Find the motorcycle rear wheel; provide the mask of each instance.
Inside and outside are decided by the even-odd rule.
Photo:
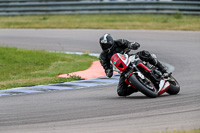
[[[167,89],[167,93],[171,95],[175,95],[179,93],[180,89],[180,86],[176,79],[172,76],[171,76],[169,81],[168,81],[170,84],[170,86],[168,90]]]

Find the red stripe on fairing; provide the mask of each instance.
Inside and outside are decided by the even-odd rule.
[[[119,55],[116,53],[111,57],[112,64],[113,63],[117,68],[118,69],[123,72],[124,71],[125,71],[127,67],[125,63],[124,64],[123,59],[126,59],[125,56]],[[123,67],[122,68],[118,66],[120,65],[121,63]],[[121,58],[122,58],[122,59],[121,60]]]
[[[158,95],[160,95],[167,91],[168,90],[170,86],[169,82],[166,82],[163,87],[159,92]],[[165,89],[164,87],[167,85],[167,87]]]
[[[140,62],[137,66],[139,66],[143,68],[147,71],[150,72],[151,70],[144,65],[144,64]]]

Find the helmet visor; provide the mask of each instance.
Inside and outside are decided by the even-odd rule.
[[[112,47],[112,45],[107,43],[105,44],[103,44],[102,47],[103,50],[107,50]]]

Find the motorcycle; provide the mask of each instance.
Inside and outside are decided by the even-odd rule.
[[[137,54],[129,54],[125,52],[126,53],[116,53],[111,57],[110,62],[113,67],[113,71],[115,71],[121,74],[124,74],[126,80],[125,81],[128,85],[132,86],[132,88],[136,90],[134,91],[139,91],[148,97],[153,98],[155,98],[162,94],[166,92],[167,93],[171,95],[173,95],[178,94],[180,90],[180,86],[176,79],[170,74],[169,76],[165,77],[161,73],[158,68],[147,62],[141,60]]]

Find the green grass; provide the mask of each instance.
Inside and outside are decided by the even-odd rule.
[[[200,129],[186,130],[179,130],[173,129],[173,131],[169,131],[155,132],[156,133],[200,133]]]
[[[61,82],[65,82],[80,79],[80,77],[76,77],[76,76],[66,79],[67,78],[57,78],[56,76],[59,74],[64,73],[68,73],[86,69],[91,65],[92,61],[97,60],[97,58],[89,56],[90,55],[69,55],[62,53],[49,52],[41,50],[30,50],[14,48],[4,47],[0,47],[0,89],[13,88],[13,87],[26,86],[43,84],[47,84]]]
[[[184,15],[180,13],[177,12],[177,13],[173,15],[145,14],[88,14],[80,15],[82,14],[70,15],[44,15],[22,16],[0,16],[0,24],[1,22],[0,28],[66,28],[71,29],[69,28],[92,29],[139,29],[162,30],[190,30],[199,31],[200,29],[200,16],[198,15]]]

